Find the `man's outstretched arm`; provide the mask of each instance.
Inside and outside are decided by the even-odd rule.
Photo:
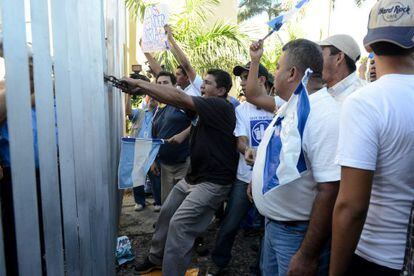
[[[163,103],[175,106],[180,108],[187,109],[195,111],[195,106],[192,97],[188,95],[183,91],[172,86],[168,86],[151,83],[141,80],[129,78],[123,78],[123,81],[127,82],[130,87],[131,87],[131,91],[127,91],[127,93],[134,94],[133,90],[138,88],[144,90],[144,93],[154,98],[160,102]]]
[[[347,167],[342,167],[341,172],[341,180],[340,187],[333,214],[332,240],[332,244],[330,264],[330,275],[335,276],[346,275],[346,272],[358,243],[365,220],[369,205],[372,185],[373,171],[359,169]]]
[[[260,60],[263,53],[263,41],[258,42],[254,43],[250,46],[250,52],[251,60],[247,82],[246,89],[246,98],[248,102],[256,106],[264,109],[270,112],[275,112],[277,108],[273,97],[266,94],[260,89],[259,85],[259,81],[258,77]]]
[[[170,41],[171,51],[180,64],[184,69],[191,82],[192,82],[196,79],[197,74],[195,70],[192,66],[188,58],[176,42],[173,36],[172,30],[170,26],[166,24],[165,29],[168,39],[169,43]]]

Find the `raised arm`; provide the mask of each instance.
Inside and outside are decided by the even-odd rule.
[[[195,111],[195,106],[192,97],[188,95],[180,89],[178,89],[172,86],[168,86],[151,83],[142,80],[129,78],[125,77],[123,81],[127,82],[130,87],[132,91],[127,91],[127,93],[136,94],[143,94],[139,92],[134,92],[136,88],[142,89],[147,94],[162,103],[169,104],[180,108],[187,109]]]
[[[157,75],[162,71],[162,69],[160,65],[150,53],[145,53],[144,51],[144,54],[146,58],[149,63],[149,65],[152,71]]]
[[[179,46],[174,39],[171,27],[167,25],[164,27],[167,34],[168,40],[170,44],[171,48],[171,51],[180,64],[184,69],[191,82],[192,82],[196,79],[197,74],[195,70],[192,66],[189,60],[186,55]]]
[[[275,112],[277,108],[273,97],[268,95],[262,91],[259,86],[258,74],[259,70],[260,59],[263,54],[263,41],[259,41],[254,43],[250,46],[250,50],[251,62],[247,81],[246,90],[246,100],[252,104],[256,106],[264,109],[270,112]]]

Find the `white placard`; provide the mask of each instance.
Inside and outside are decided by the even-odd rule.
[[[169,15],[168,11],[168,7],[164,4],[159,4],[153,5],[147,7],[145,11],[144,18],[143,28],[142,45],[141,45],[143,52],[151,52],[162,51],[168,49],[167,35],[165,34],[164,25],[167,25]]]

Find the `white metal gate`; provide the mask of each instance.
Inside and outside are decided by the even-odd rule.
[[[116,186],[116,173],[119,151],[118,139],[122,134],[121,94],[104,85],[102,74],[121,75],[123,58],[121,46],[124,39],[125,11],[122,0],[29,0],[2,0],[2,27],[6,77],[7,118],[9,133],[18,270],[20,275],[107,275],[115,274],[114,255],[118,218],[119,198]],[[30,10],[36,115],[39,156],[39,167],[35,167],[30,96],[30,89],[25,8],[30,3]],[[0,226],[0,275],[6,275],[3,242],[7,237],[2,235]],[[36,184],[36,169],[40,174],[40,183]],[[41,209],[38,210],[37,197],[41,197]],[[40,195],[36,191],[36,185],[40,185]],[[56,138],[55,122],[58,130]]]

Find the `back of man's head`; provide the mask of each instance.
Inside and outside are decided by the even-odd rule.
[[[219,69],[211,69],[206,73],[209,75],[215,76],[214,77],[216,83],[216,87],[219,88],[225,88],[226,91],[225,96],[226,97],[232,87],[232,81],[231,77],[229,73],[223,70]]]
[[[311,78],[316,79],[322,79],[323,62],[323,58],[322,53],[320,46],[313,42],[309,40],[303,39],[297,39],[289,42],[283,46],[282,50],[286,53],[289,66],[294,67],[304,76],[306,69],[310,68],[313,72]]]
[[[157,82],[159,78],[159,77],[164,76],[169,77],[171,81],[171,84],[175,86],[177,82],[176,76],[172,73],[167,71],[160,71],[157,76],[156,79]]]
[[[401,0],[397,1],[393,0],[380,0],[375,4],[371,10],[368,23],[368,32],[364,39],[364,46],[369,52],[373,51],[378,56],[406,56],[414,54],[414,17],[413,13],[414,7],[414,2],[411,0]]]
[[[183,75],[187,76],[187,73],[182,65],[178,65],[177,68],[177,69],[181,70]]]

